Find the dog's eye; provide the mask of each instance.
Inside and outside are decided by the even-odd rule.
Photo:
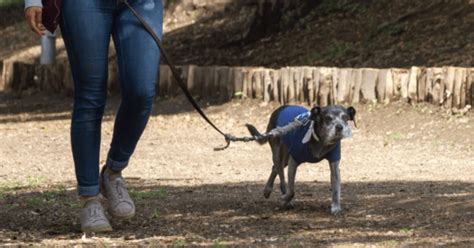
[[[343,117],[341,117],[343,121],[347,122],[349,120],[349,116],[345,114],[343,115],[341,116]]]
[[[330,122],[334,119],[330,116],[326,116],[325,119],[326,122]]]

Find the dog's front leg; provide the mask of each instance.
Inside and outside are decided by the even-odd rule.
[[[340,203],[340,196],[341,180],[339,166],[340,161],[335,161],[337,162],[330,162],[331,178],[331,187],[332,197],[331,212],[334,216],[342,211]]]
[[[287,192],[282,197],[283,207],[286,208],[291,208],[292,206],[291,202],[295,194],[294,188],[295,184],[295,178],[298,164],[294,159],[290,157],[288,165],[288,185]]]

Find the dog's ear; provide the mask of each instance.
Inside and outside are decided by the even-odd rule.
[[[349,116],[350,120],[354,121],[355,120],[355,116],[356,112],[355,107],[354,109],[351,105],[351,107],[347,108],[347,113]]]
[[[356,111],[354,107],[353,109],[352,105],[351,107],[347,108],[347,113],[349,117],[349,121],[350,120],[354,122],[355,127],[357,127],[355,120]]]
[[[310,112],[311,112],[311,118],[312,120],[316,120],[316,118],[320,115],[321,111],[321,107],[317,106],[316,106],[312,108]]]

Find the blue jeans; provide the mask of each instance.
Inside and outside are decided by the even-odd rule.
[[[108,52],[110,37],[113,37],[118,60],[119,78],[122,91],[122,100],[115,120],[113,137],[106,161],[106,165],[114,171],[121,171],[126,167],[131,156],[148,121],[155,94],[155,84],[157,77],[160,55],[157,45],[125,5],[116,5],[116,0],[63,0],[61,29],[68,55],[74,82],[74,105],[71,124],[71,142],[79,195],[84,196],[93,196],[99,194],[99,162],[101,134],[101,124],[106,102],[107,92]],[[161,38],[163,17],[163,6],[161,0],[129,0],[132,6],[138,11],[157,33]]]

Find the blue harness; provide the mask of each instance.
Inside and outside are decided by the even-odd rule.
[[[314,157],[309,148],[309,143],[303,144],[302,141],[310,126],[310,113],[305,107],[289,105],[282,109],[280,113],[277,120],[277,126],[280,127],[284,126],[291,122],[295,121],[295,119],[303,123],[303,126],[292,131],[282,136],[282,141],[286,146],[290,154],[294,160],[298,163],[305,163],[303,162],[315,163],[319,162],[324,159],[326,159],[330,162],[335,162],[341,160],[341,145],[339,141],[335,147],[322,157],[318,158]]]

